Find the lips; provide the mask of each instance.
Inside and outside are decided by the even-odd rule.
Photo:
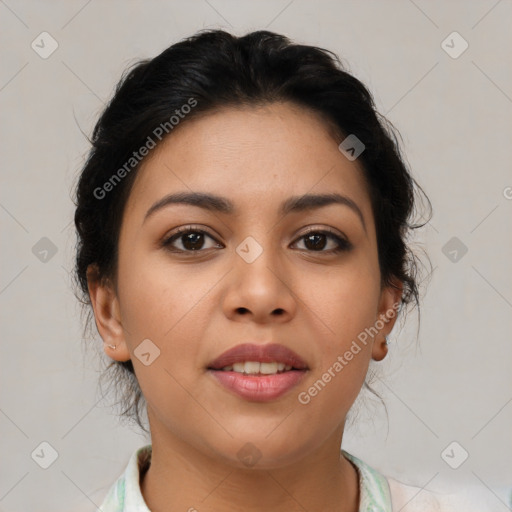
[[[215,370],[221,370],[236,363],[251,361],[263,363],[269,363],[273,362],[282,363],[287,366],[291,366],[293,370],[308,370],[307,364],[294,352],[290,349],[282,345],[278,344],[257,345],[248,343],[239,345],[226,351],[208,365],[208,369]]]
[[[309,369],[307,365],[295,352],[280,344],[257,345],[253,344],[242,344],[226,351],[208,365],[207,370],[215,382],[221,385],[223,389],[247,401],[258,402],[268,402],[273,401],[286,394],[298,385],[303,379]],[[259,372],[255,373],[255,367],[260,368]],[[243,367],[243,371],[232,371]],[[282,370],[275,373],[278,366]],[[264,364],[258,367],[259,362]],[[262,366],[266,363],[266,369]],[[244,362],[244,366],[239,366]]]

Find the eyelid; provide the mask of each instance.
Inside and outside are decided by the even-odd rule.
[[[165,235],[162,240],[162,245],[168,245],[171,239],[175,237],[178,239],[180,237],[177,235],[185,234],[189,232],[197,232],[202,233],[208,236],[213,239],[217,243],[222,243],[217,240],[217,235],[212,234],[206,227],[198,224],[191,224],[178,227],[170,233]]]
[[[311,225],[312,226],[307,226],[305,231],[301,232],[298,237],[304,236],[312,232],[316,233],[319,232],[328,233],[339,237],[344,239],[348,241],[348,237],[342,232],[327,226]]]

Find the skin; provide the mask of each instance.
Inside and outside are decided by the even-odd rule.
[[[363,330],[373,325],[401,299],[401,288],[382,287],[374,221],[367,187],[358,161],[350,161],[337,149],[340,142],[319,115],[289,103],[276,103],[262,107],[227,108],[183,123],[145,159],[136,179],[124,212],[120,236],[118,269],[115,282],[98,283],[91,268],[89,287],[96,323],[108,356],[118,361],[131,360],[147,403],[153,448],[152,463],[140,486],[145,500],[153,512],[196,509],[202,511],[260,510],[357,511],[359,500],[358,474],[353,465],[340,454],[345,419],[364,382],[370,359],[380,361],[388,354],[384,338],[392,329],[395,319],[388,318],[377,335],[306,405],[299,403],[298,393],[308,389],[344,353]],[[242,399],[223,388],[206,371],[207,364],[228,349],[245,342],[282,344],[297,352],[310,368],[300,385],[275,401],[260,403]],[[236,215],[208,211],[192,205],[169,205],[144,220],[146,211],[169,192],[206,191],[232,200],[237,210]],[[334,192],[347,196],[359,206],[366,226],[349,206],[335,204],[282,217],[277,214],[280,203],[291,196]],[[180,227],[192,224],[207,230],[200,253],[175,254],[159,244]],[[318,250],[302,237],[307,226],[331,230],[351,241],[352,250],[328,253],[337,243],[329,237],[321,238]],[[248,263],[234,250],[248,235],[254,238],[264,251],[254,262]],[[143,339],[150,339],[161,351],[159,356],[147,367],[133,353]],[[262,457],[249,468],[236,454],[249,441]],[[190,247],[182,235],[174,241],[174,250]]]

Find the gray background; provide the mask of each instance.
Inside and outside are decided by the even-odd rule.
[[[433,220],[414,241],[417,250],[427,250],[434,268],[423,303],[420,336],[416,342],[416,316],[411,314],[405,327],[391,336],[390,356],[375,366],[381,374],[375,385],[387,405],[389,424],[383,407],[367,399],[355,424],[347,429],[342,447],[388,475],[427,489],[450,491],[462,483],[493,500],[496,511],[506,510],[506,488],[511,486],[512,424],[511,354],[512,261],[512,178],[510,167],[512,73],[510,63],[512,2],[508,1],[274,1],[196,0],[186,1],[0,1],[2,60],[0,83],[2,165],[1,170],[0,217],[2,236],[0,291],[1,322],[0,425],[1,430],[0,511],[91,510],[124,468],[131,452],[149,441],[133,428],[122,426],[97,389],[102,343],[97,333],[90,353],[83,353],[81,313],[70,286],[74,243],[72,189],[89,144],[80,130],[88,134],[125,67],[139,58],[152,57],[172,43],[205,27],[224,28],[238,35],[264,28],[287,35],[297,42],[318,45],[337,52],[374,94],[378,107],[402,133],[404,149],[413,172],[433,202]],[[46,440],[59,456],[46,470],[36,463],[49,456],[30,456]],[[458,461],[464,448],[470,456],[458,469],[452,469],[440,455],[453,440],[457,443],[450,460]],[[51,48],[46,31],[58,42],[57,50],[44,60],[31,46],[34,40],[40,53]],[[470,46],[455,59],[444,50],[459,53],[463,41],[447,37],[456,30]],[[41,252],[53,244],[56,254]]]

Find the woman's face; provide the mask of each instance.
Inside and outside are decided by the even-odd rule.
[[[360,390],[371,358],[379,360],[386,356],[384,337],[392,328],[393,320],[383,323],[380,316],[392,309],[401,294],[389,288],[381,289],[375,228],[368,191],[358,161],[349,161],[341,151],[322,120],[315,114],[286,102],[263,107],[226,109],[183,123],[145,159],[133,186],[124,213],[120,235],[116,290],[91,286],[97,324],[103,339],[118,348],[105,350],[110,357],[122,361],[131,359],[148,407],[152,437],[237,465],[254,463],[267,468],[288,464],[332,444],[338,450],[346,415]],[[213,195],[217,199],[200,201],[203,206],[161,200],[173,194]],[[315,200],[313,196],[337,195],[340,202]],[[218,360],[226,351],[247,344],[232,356]],[[380,332],[373,338],[364,332],[376,326]],[[191,231],[174,236],[178,228]],[[269,344],[282,346],[267,351]]]

